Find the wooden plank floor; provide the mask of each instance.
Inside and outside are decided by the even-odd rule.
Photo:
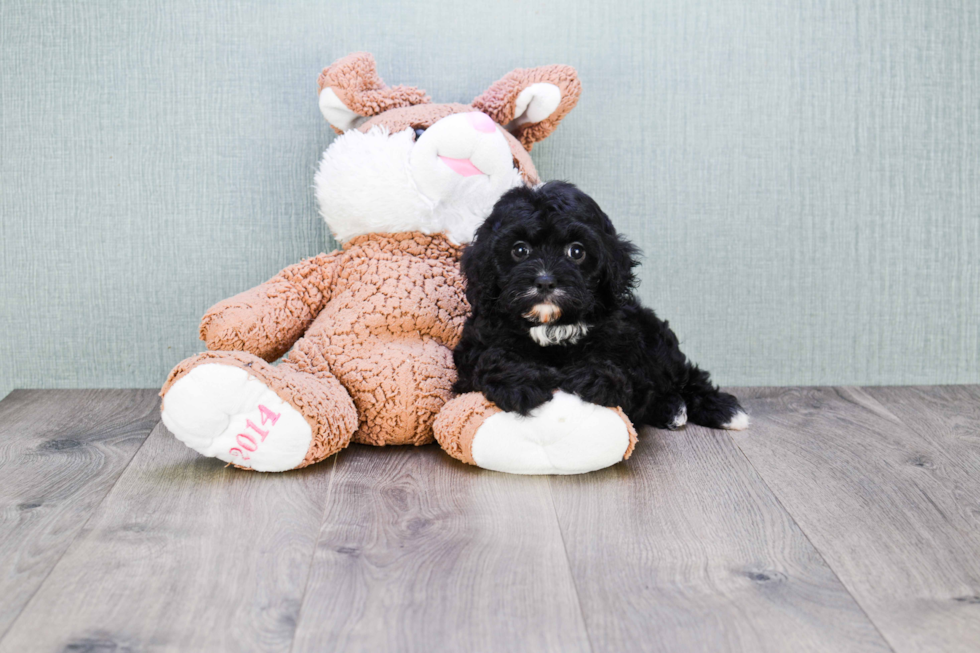
[[[175,440],[160,423],[153,390],[16,391],[0,402],[0,651],[897,651],[980,651],[980,387],[892,388],[754,388],[738,390],[753,419],[750,430],[736,434],[691,427],[675,433],[645,429],[632,460],[601,472],[576,477],[515,477],[466,467],[431,447],[380,449],[356,446],[312,468],[284,474],[247,473],[198,456]]]
[[[146,390],[88,390],[78,391],[13,392],[0,403],[0,634],[5,633],[75,539],[159,419],[158,400],[155,392]]]

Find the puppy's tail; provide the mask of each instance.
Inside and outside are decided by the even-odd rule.
[[[733,395],[719,391],[711,382],[708,373],[694,366],[690,371],[689,379],[682,392],[687,408],[688,422],[711,428],[735,430],[742,430],[748,427],[749,421],[747,414]]]

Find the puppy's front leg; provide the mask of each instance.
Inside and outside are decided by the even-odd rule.
[[[586,358],[563,370],[560,385],[561,389],[577,395],[585,401],[607,407],[621,407],[628,412],[632,399],[632,385],[628,376],[623,369],[607,360]]]
[[[555,369],[544,365],[519,359],[501,349],[493,348],[481,353],[473,372],[474,389],[483,392],[486,398],[494,403],[504,411],[517,413],[526,416],[535,408],[549,401],[558,387],[558,375]]]

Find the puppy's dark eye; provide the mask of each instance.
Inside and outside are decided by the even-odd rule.
[[[415,140],[417,141],[426,130],[425,128],[414,128]]]
[[[577,242],[573,242],[566,247],[566,256],[574,262],[578,264],[583,262],[586,257],[586,252],[583,245]]]
[[[523,241],[519,241],[514,244],[511,252],[512,258],[517,262],[521,262],[529,257],[531,250],[530,245]]]

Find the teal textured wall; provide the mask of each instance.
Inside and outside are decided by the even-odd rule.
[[[895,0],[672,0],[618,3],[588,1],[402,2],[46,2],[3,0],[0,17],[0,396],[14,387],[159,386],[173,364],[199,349],[197,319],[210,304],[264,280],[292,262],[334,246],[315,209],[311,185],[315,162],[333,136],[316,107],[315,78],[322,66],[353,50],[372,50],[387,82],[421,85],[438,101],[467,101],[513,67],[565,62],[578,68],[584,88],[580,105],[534,155],[543,177],[573,180],[597,198],[620,228],[645,249],[641,295],[673,324],[689,354],[726,384],[939,383],[980,381],[980,3],[970,0],[931,3]]]

